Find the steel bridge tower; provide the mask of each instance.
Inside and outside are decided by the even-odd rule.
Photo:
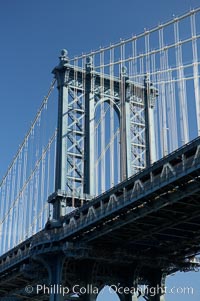
[[[123,181],[151,164],[156,160],[154,123],[153,112],[157,91],[149,81],[146,75],[143,86],[130,81],[127,75],[126,67],[122,66],[119,78],[104,74],[94,71],[92,57],[87,57],[86,60],[85,68],[75,67],[69,63],[68,52],[62,49],[60,57],[60,62],[58,66],[54,68],[53,72],[57,81],[57,85],[59,94],[58,101],[58,116],[57,149],[56,171],[55,192],[49,198],[49,203],[53,203],[53,219],[58,220],[66,214],[66,208],[79,206],[98,194],[95,186],[105,175],[100,175],[101,179],[95,179],[95,152],[97,152],[95,141],[95,117],[97,106],[101,103],[107,103],[116,114],[119,124],[119,131],[118,152],[120,153],[119,162],[114,162],[113,173],[115,173],[115,168],[119,163],[119,181]],[[115,151],[113,146],[110,157],[116,158]],[[107,129],[104,128],[104,135],[107,135]],[[110,140],[115,139],[110,133]],[[109,186],[113,186],[117,183],[113,183]]]
[[[70,59],[66,50],[61,50],[60,61],[53,71],[54,78],[32,124],[0,184],[1,209],[0,214],[0,232],[2,242],[0,246],[0,301],[36,299],[37,300],[64,301],[64,296],[59,292],[37,292],[36,287],[39,282],[49,287],[66,285],[69,289],[66,300],[95,301],[98,294],[90,293],[74,295],[73,286],[77,283],[84,286],[91,284],[101,288],[106,285],[119,284],[123,287],[132,287],[136,289],[141,285],[145,286],[144,296],[141,290],[127,294],[118,294],[120,301],[135,301],[141,297],[149,301],[164,301],[166,276],[176,272],[193,270],[200,266],[200,261],[194,257],[200,252],[200,204],[199,199],[200,185],[200,75],[198,51],[200,44],[200,7],[181,16],[142,33],[110,45]],[[56,82],[58,90],[58,109],[53,107],[55,103],[50,100]],[[147,287],[158,289],[153,296]]]

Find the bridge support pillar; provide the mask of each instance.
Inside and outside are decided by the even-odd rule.
[[[51,286],[57,288],[57,287],[59,288],[62,284],[63,265],[64,261],[64,255],[62,254],[58,254],[49,259],[48,268],[50,281],[49,281]],[[53,289],[50,294],[49,301],[63,301],[64,299],[64,297],[62,293],[62,289],[60,292],[59,289]]]
[[[121,301],[138,301],[138,299],[136,295],[128,294],[124,294],[119,296],[120,300]]]
[[[86,295],[82,296],[81,301],[96,301],[97,295],[91,294],[84,294]]]
[[[138,280],[137,276],[138,278],[137,269],[134,274],[133,276],[132,273],[128,276],[126,280],[122,281],[119,281],[120,284],[121,282],[118,292],[118,296],[120,300],[121,301],[137,301],[138,299],[137,292]]]
[[[147,288],[146,292],[146,296],[148,301],[165,301],[165,283],[166,275],[161,272],[156,272],[155,274],[153,270],[152,272],[152,275],[150,280],[149,281],[149,285]]]

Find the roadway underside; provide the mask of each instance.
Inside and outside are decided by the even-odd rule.
[[[37,284],[50,284],[48,270],[46,263],[53,262],[57,255],[63,258],[63,266],[61,284],[70,287],[77,283],[85,283],[85,274],[89,275],[88,282],[100,286],[115,283],[119,281],[134,280],[138,279],[140,283],[148,283],[153,275],[161,272],[169,274],[179,270],[186,271],[196,266],[193,257],[200,252],[200,183],[199,170],[194,172],[148,195],[135,202],[130,203],[119,210],[94,223],[94,227],[88,226],[79,231],[74,235],[64,236],[61,229],[60,239],[52,239],[51,243],[41,240],[40,244],[32,252],[30,256],[14,265],[1,274],[0,283],[0,291],[1,297],[11,295],[20,297],[20,300],[48,300],[48,294],[35,294],[27,295],[24,290],[26,285],[31,285],[35,288]]]
[[[193,256],[197,254],[200,250],[200,180],[199,171],[184,177],[145,197],[140,200],[125,207],[116,213],[114,213],[100,222],[95,224],[95,228],[91,231],[84,231],[78,235],[73,237],[71,241],[84,241],[87,246],[91,246],[91,254],[102,260],[108,260],[110,263],[115,262],[142,264],[142,266],[148,266],[154,268],[160,268],[169,270],[174,268],[183,269],[187,268]]]

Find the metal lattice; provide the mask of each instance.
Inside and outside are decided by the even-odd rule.
[[[200,7],[180,17],[176,17],[172,20],[130,38],[97,50],[69,59],[66,51],[62,51],[60,58],[60,63],[54,70],[59,92],[58,109],[58,122],[57,133],[55,129],[55,108],[49,100],[56,80],[54,80],[33,123],[0,185],[1,210],[0,215],[0,231],[3,242],[1,252],[5,251],[32,235],[44,227],[47,218],[52,218],[51,206],[46,203],[47,199],[54,205],[53,216],[56,220],[77,206],[106,191],[115,185],[141,170],[200,135],[200,63],[199,59],[200,43]],[[19,234],[16,233],[15,224],[20,224]],[[22,218],[25,222],[21,223]]]

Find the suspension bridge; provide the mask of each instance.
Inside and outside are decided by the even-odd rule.
[[[199,265],[198,255],[200,251],[200,205],[199,201],[200,183],[200,89],[199,81],[200,65],[199,55],[200,47],[200,7],[183,15],[140,34],[88,53],[70,59],[67,50],[62,50],[59,59],[59,63],[52,71],[54,78],[32,124],[0,184],[0,199],[1,203],[0,218],[0,300],[49,300],[53,301],[70,300],[94,301],[97,297],[97,291],[106,285],[118,285],[132,289],[127,292],[123,290],[117,293],[121,301],[145,299],[155,301],[164,301],[164,290],[166,276],[177,271],[194,271]],[[139,289],[140,284],[155,288],[159,286],[159,290],[153,295],[147,290],[143,295]],[[91,288],[83,292],[79,289],[87,286]]]

